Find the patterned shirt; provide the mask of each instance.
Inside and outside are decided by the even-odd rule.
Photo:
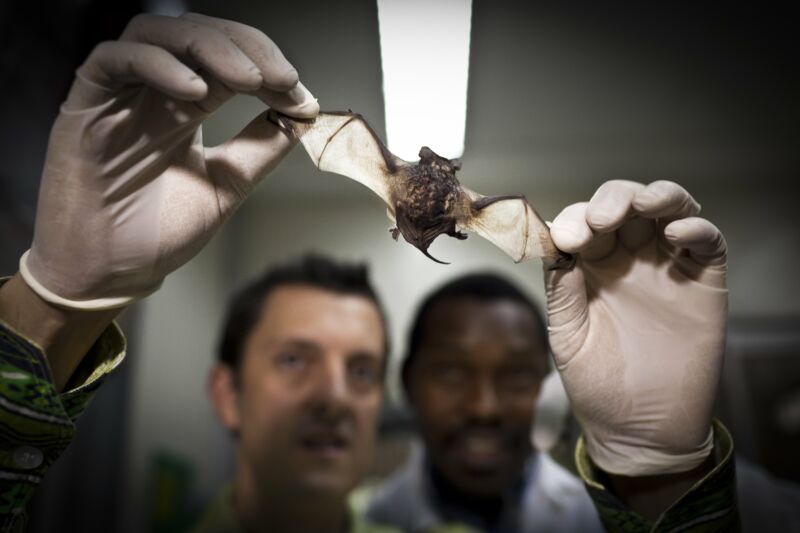
[[[630,509],[602,484],[603,474],[594,464],[585,449],[583,437],[579,439],[575,454],[577,468],[598,511],[601,520],[608,531],[621,532],[691,532],[695,533],[740,531],[741,527],[737,501],[735,468],[732,439],[726,428],[719,421],[714,421],[714,453],[715,466],[704,478],[696,483],[652,523]]]
[[[84,358],[63,392],[59,394],[55,387],[48,362],[41,349],[15,332],[0,320],[0,531],[22,531],[25,519],[25,507],[50,466],[56,461],[71,441],[75,433],[75,422],[87,406],[106,376],[120,364],[125,355],[125,339],[115,324],[104,331]]]

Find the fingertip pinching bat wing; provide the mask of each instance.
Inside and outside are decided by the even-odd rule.
[[[313,119],[295,119],[276,113],[270,118],[298,138],[314,163],[321,170],[336,173],[350,178],[368,187],[380,197],[393,209],[392,194],[402,174],[411,164],[397,157],[391,153],[361,115],[351,112],[323,112]]]
[[[549,229],[544,221],[523,195],[509,196],[485,196],[469,189],[462,188],[471,201],[472,215],[460,222],[460,228],[475,233],[488,240],[507,254],[517,263],[537,257],[541,258],[548,269],[560,269],[571,268],[574,263],[574,257],[558,250],[551,239]]]

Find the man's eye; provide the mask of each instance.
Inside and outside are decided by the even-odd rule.
[[[462,366],[449,364],[438,365],[435,371],[436,378],[443,382],[449,384],[457,384],[463,382],[467,376],[467,372]]]
[[[503,389],[517,391],[526,391],[538,389],[541,379],[539,373],[532,370],[523,368],[506,371],[502,376],[502,385]]]
[[[296,353],[288,352],[279,354],[276,359],[276,362],[279,367],[289,370],[296,370],[302,368],[305,363],[305,357]]]
[[[380,378],[378,367],[377,369],[375,365],[367,363],[360,363],[351,366],[350,372],[352,377],[360,384],[369,385],[376,384]]]

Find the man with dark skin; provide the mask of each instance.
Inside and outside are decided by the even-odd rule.
[[[448,526],[465,525],[484,531],[530,532],[537,531],[601,531],[598,516],[580,481],[544,454],[533,453],[530,436],[537,398],[549,365],[547,333],[541,313],[527,296],[506,280],[492,274],[473,274],[453,280],[435,291],[422,301],[413,321],[402,374],[405,393],[416,419],[425,450],[415,449],[406,465],[379,488],[367,513],[372,519],[397,526],[407,531],[446,531]]]

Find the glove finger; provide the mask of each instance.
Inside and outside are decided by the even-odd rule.
[[[320,108],[317,101],[300,81],[297,85],[290,90],[285,92],[280,92],[262,88],[255,95],[262,101],[269,106],[287,115],[299,118],[314,118],[319,112]]]
[[[251,94],[257,97],[269,106],[290,116],[301,118],[314,118],[319,112],[319,103],[300,81],[293,88],[285,92],[274,91],[263,88]],[[196,102],[197,107],[201,108],[205,113],[210,114],[232,97],[236,93],[214,78],[210,78],[205,80],[209,88],[208,96],[200,102]]]
[[[708,220],[697,217],[691,217],[673,221],[664,228],[664,238],[669,242],[677,247],[687,250],[694,261],[702,265],[721,265],[726,262],[727,246],[726,241],[720,230]]]
[[[588,202],[581,202],[570,205],[565,208],[558,214],[550,225],[550,233],[556,247],[561,250],[568,253],[577,253],[583,250],[592,240],[594,235],[591,229],[586,222],[586,210],[588,206]]]
[[[212,27],[185,19],[148,14],[143,14],[132,19],[120,37],[120,41],[130,41],[147,43],[163,48],[192,66],[197,67],[236,91],[253,91],[261,87],[263,81],[259,67],[224,33]]]
[[[166,50],[147,44],[130,42],[108,41],[96,46],[82,66],[77,70],[77,79],[64,104],[65,110],[78,110],[97,105],[108,100],[108,91],[122,85],[135,84],[143,84],[179,100],[196,101],[206,98],[208,87],[202,78]]]
[[[195,107],[200,109],[204,115],[210,114],[220,107],[237,93],[222,82],[215,78],[207,75],[204,80],[208,88],[207,96],[202,100],[193,103]],[[193,110],[187,109],[191,114]]]
[[[599,261],[609,256],[616,248],[618,239],[616,232],[595,234],[591,242],[582,250],[580,255],[584,261]]]
[[[674,219],[695,216],[700,212],[701,206],[682,186],[670,181],[661,180],[652,183],[637,192],[633,198],[632,205],[635,211],[640,215],[647,218],[667,218]]]
[[[590,228],[599,233],[605,233],[617,230],[630,217],[632,200],[637,193],[645,188],[641,183],[624,180],[612,180],[601,185],[591,199],[587,208],[586,219]]]
[[[251,121],[241,132],[223,144],[216,147],[206,149],[206,163],[209,174],[220,189],[218,193],[220,208],[224,216],[231,213],[247,197],[264,175],[270,172],[293,147],[297,140],[283,133],[279,127],[267,119],[267,112],[263,112]]]
[[[275,91],[284,92],[288,91],[297,85],[299,79],[297,71],[294,67],[285,57],[281,50],[267,35],[255,28],[236,22],[195,13],[186,13],[180,18],[212,27],[227,35],[258,67],[261,73],[264,87]]]
[[[587,210],[589,203],[583,202],[569,205],[558,215],[550,225],[550,233],[556,247],[567,253],[580,253],[583,259],[591,261],[602,259],[610,254],[616,246],[617,237],[615,232],[600,234],[596,234],[590,227],[587,221]]]

